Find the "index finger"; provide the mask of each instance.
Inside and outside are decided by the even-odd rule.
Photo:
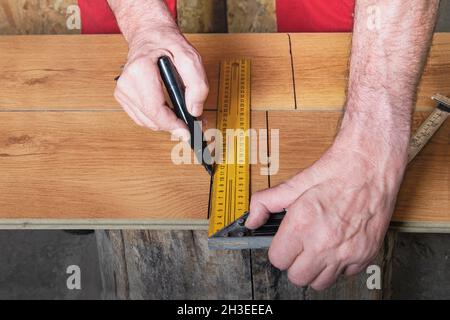
[[[173,132],[178,129],[186,129],[186,126],[182,120],[178,118],[172,110],[167,106],[163,89],[159,74],[159,70],[154,62],[148,61],[148,63],[140,64],[140,74],[145,76],[140,76],[133,78],[135,87],[138,94],[140,106],[138,108],[142,113],[156,125],[159,130]]]
[[[296,258],[303,250],[303,239],[301,231],[298,227],[298,223],[296,217],[299,213],[299,206],[295,204],[287,208],[287,212],[276,234],[275,235],[269,250],[269,258],[272,264],[279,269],[282,270],[288,269],[294,262]]]
[[[174,63],[180,76],[183,80],[185,87],[185,97],[188,110],[193,116],[200,116],[202,113],[204,104],[205,104],[209,91],[209,87],[207,78],[200,55],[192,48],[192,51],[188,51],[174,55]]]

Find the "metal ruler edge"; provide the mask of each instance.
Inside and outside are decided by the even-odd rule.
[[[220,70],[217,121],[217,127],[222,133],[222,154],[221,163],[216,164],[212,181],[209,218],[208,238],[223,228],[237,219],[248,210],[250,197],[250,165],[249,146],[250,140],[247,133],[250,128],[251,64],[250,59],[239,58],[237,59],[229,59],[221,61]],[[227,129],[235,129],[232,136],[228,139]]]

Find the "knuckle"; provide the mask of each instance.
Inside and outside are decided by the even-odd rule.
[[[274,267],[280,270],[285,270],[286,268],[286,267],[282,262],[276,250],[273,250],[269,249],[269,253],[268,254],[269,260]]]
[[[345,276],[348,277],[350,277],[360,273],[364,268],[365,267],[357,267],[359,268],[354,268],[350,270],[345,272]]]
[[[198,90],[202,93],[207,94],[209,91],[209,85],[206,79],[204,78],[202,79],[201,79],[197,85]]]
[[[287,275],[289,281],[296,286],[302,287],[308,285],[308,284],[299,274],[299,273],[294,271],[288,270]]]
[[[322,291],[326,289],[329,285],[325,283],[321,283],[320,282],[316,283],[312,283],[310,286],[313,290],[318,291]]]
[[[185,60],[190,63],[193,67],[197,69],[200,68],[203,70],[203,62],[201,56],[195,49],[191,47],[183,52],[184,60]]]
[[[184,51],[184,54],[185,58],[186,58],[193,63],[201,62],[201,57],[199,53],[192,47],[190,47]]]
[[[134,76],[138,74],[138,70],[140,70],[140,58],[127,65],[127,66],[124,72],[125,75],[129,75]]]
[[[148,64],[148,60],[143,57],[139,57],[134,60],[134,61],[127,65],[124,71],[124,74],[129,75],[133,77],[136,77],[140,75],[145,69]]]

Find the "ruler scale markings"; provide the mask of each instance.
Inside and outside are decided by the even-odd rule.
[[[248,211],[250,194],[249,171],[249,139],[248,135],[250,111],[250,61],[243,59],[234,59],[221,62],[217,124],[217,128],[223,133],[222,148],[222,163],[216,164],[216,168],[213,178],[213,186],[211,196],[210,224],[208,235],[211,236],[221,229],[235,220]],[[239,130],[233,132],[227,137],[227,129]]]

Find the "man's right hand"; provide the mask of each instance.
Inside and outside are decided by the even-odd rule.
[[[128,60],[118,81],[114,96],[131,118],[138,124],[154,130],[162,130],[181,135],[186,139],[190,136],[183,121],[178,119],[166,103],[162,84],[157,63],[158,58],[165,55],[171,58],[186,87],[185,95],[188,111],[194,116],[200,116],[209,90],[206,74],[199,53],[192,47],[181,33],[165,7],[159,8],[155,5],[152,9],[161,11],[159,17],[145,19],[149,23],[142,24],[142,16],[134,24],[130,24],[134,17],[122,17],[133,11],[133,4],[127,3],[129,1],[120,1],[116,12],[112,6],[129,46]]]

